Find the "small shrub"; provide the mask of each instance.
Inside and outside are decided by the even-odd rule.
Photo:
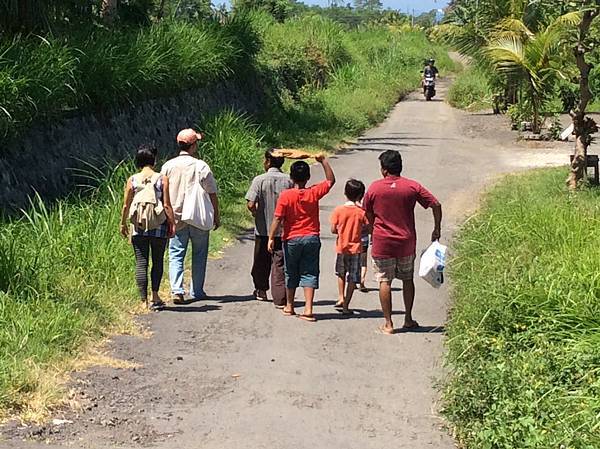
[[[485,74],[481,69],[473,68],[469,68],[458,75],[448,92],[448,102],[454,107],[471,111],[475,111],[492,108],[493,94],[487,78]]]

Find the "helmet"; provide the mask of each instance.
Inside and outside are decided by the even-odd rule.
[[[435,63],[435,59],[431,58],[428,60],[428,63],[433,64]]]

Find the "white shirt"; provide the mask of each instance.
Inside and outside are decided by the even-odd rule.
[[[218,192],[216,181],[210,168],[206,162],[196,158],[185,152],[181,152],[180,155],[166,162],[161,169],[161,174],[167,176],[169,183],[169,190],[170,198],[174,213],[176,226],[179,229],[185,226],[180,222],[184,199],[186,192],[190,191],[196,179],[195,174],[197,169],[199,176],[199,181],[205,191],[210,194],[214,194]]]

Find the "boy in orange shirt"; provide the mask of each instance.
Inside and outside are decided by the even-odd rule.
[[[336,207],[331,216],[331,232],[337,235],[336,250],[337,254],[335,270],[338,278],[338,288],[339,296],[335,308],[342,308],[343,314],[351,314],[349,307],[356,285],[361,283],[361,265],[362,235],[363,227],[368,225],[365,211],[357,205],[362,199],[365,193],[365,185],[360,181],[351,178],[345,185],[345,195],[348,201],[344,205]]]

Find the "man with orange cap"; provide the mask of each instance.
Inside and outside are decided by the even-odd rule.
[[[169,244],[169,274],[172,293],[176,304],[184,303],[184,262],[188,245],[191,240],[192,252],[192,278],[189,291],[190,296],[193,300],[206,298],[204,286],[207,263],[210,231],[192,223],[182,221],[182,214],[186,197],[191,195],[195,183],[199,183],[209,197],[214,211],[213,228],[217,229],[220,225],[219,205],[217,193],[217,185],[210,167],[203,161],[197,158],[198,148],[198,141],[202,139],[202,135],[192,129],[183,129],[177,136],[179,155],[165,163],[160,172],[169,178],[172,205],[175,219],[176,231]]]

